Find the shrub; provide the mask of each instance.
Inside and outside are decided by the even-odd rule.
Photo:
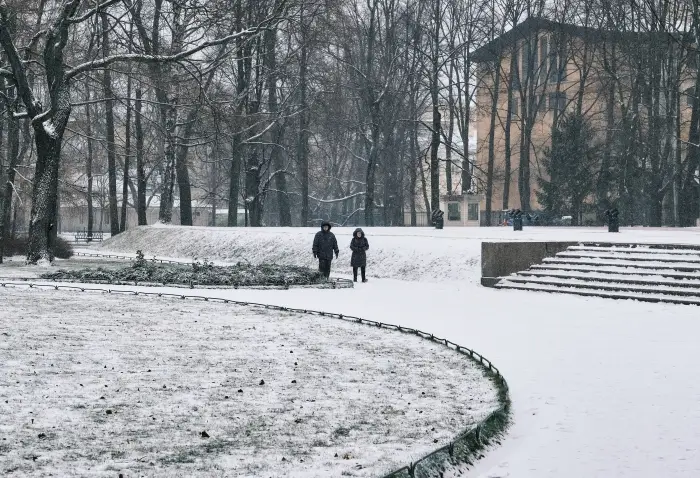
[[[5,240],[4,255],[6,257],[16,255],[26,255],[28,247],[28,237],[27,235]],[[54,254],[56,258],[67,259],[73,257],[73,249],[71,244],[61,237],[57,237],[54,244]]]
[[[178,264],[158,265],[145,261],[142,254],[137,254],[137,258],[132,265],[110,270],[101,269],[61,270],[52,273],[42,274],[42,278],[59,280],[68,279],[84,281],[129,282],[146,282],[164,284],[233,286],[237,287],[307,285],[324,283],[324,278],[318,271],[303,267],[264,264],[256,266],[248,264],[238,264],[234,266],[216,266],[207,261],[203,263],[195,262],[191,266]]]
[[[73,257],[73,248],[71,243],[60,237],[57,237],[55,242],[54,249],[54,253],[55,257],[63,259],[67,259]]]

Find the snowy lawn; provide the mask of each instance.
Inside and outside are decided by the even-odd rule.
[[[7,476],[183,476],[380,476],[443,445],[497,407],[495,389],[474,364],[458,353],[416,337],[339,320],[221,304],[106,294],[0,288],[0,446],[0,475]],[[220,296],[222,291],[206,290],[200,292]]]

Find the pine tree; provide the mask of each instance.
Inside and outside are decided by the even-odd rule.
[[[599,145],[596,139],[595,134],[590,125],[582,115],[571,114],[562,117],[557,128],[553,130],[551,147],[546,150],[543,158],[544,174],[538,178],[539,190],[537,194],[538,200],[546,212],[556,216],[567,215],[572,216],[572,224],[578,226],[585,201],[595,190],[595,178],[598,162]]]

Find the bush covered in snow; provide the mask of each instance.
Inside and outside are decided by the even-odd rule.
[[[133,282],[171,284],[245,287],[268,286],[310,285],[322,283],[324,279],[319,272],[305,267],[266,264],[254,265],[244,263],[228,266],[216,266],[206,260],[202,262],[196,261],[192,265],[176,264],[159,264],[145,259],[142,253],[138,251],[136,260],[129,266],[114,269],[96,268],[86,268],[75,270],[62,269],[56,272],[42,274],[41,278],[57,280],[67,279],[88,282],[94,281],[115,283],[124,282]]]
[[[7,239],[4,246],[4,256],[8,257],[15,255],[26,255],[28,248],[28,236],[19,236],[21,237]],[[73,249],[71,244],[60,236],[55,238],[54,249],[54,254],[56,258],[67,259],[73,257]]]

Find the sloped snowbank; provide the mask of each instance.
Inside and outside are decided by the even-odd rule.
[[[576,241],[595,242],[700,244],[700,228],[675,229],[671,228],[623,228],[620,233],[608,233],[605,228],[574,228],[526,227],[524,231],[515,232],[509,227],[473,228],[448,228],[441,230],[429,228],[364,228],[370,244],[368,255],[368,276],[373,277],[420,281],[448,281],[463,280],[478,283],[482,241]],[[195,257],[222,263],[245,261],[255,264],[263,262],[315,267],[317,263],[311,255],[311,246],[317,228],[219,228],[152,225],[131,229],[102,243],[98,248],[102,252],[110,251],[134,255],[140,248],[148,257],[175,258],[190,260]],[[351,274],[349,242],[355,227],[333,228],[340,247],[340,257],[333,265],[333,274]]]
[[[107,251],[134,254],[138,250],[142,250],[147,258],[154,256],[161,258],[202,259],[225,263],[245,261],[255,264],[266,263],[316,267],[317,263],[311,253],[312,242],[317,229],[305,228],[274,229],[182,227],[178,226],[142,226],[128,231],[104,242],[99,249],[103,252]],[[480,241],[470,240],[460,237],[441,237],[418,235],[399,234],[419,231],[412,229],[365,228],[371,248],[368,252],[368,277],[416,280],[478,280],[479,275],[477,269],[480,262]],[[349,245],[354,228],[333,228],[340,250],[339,259],[333,262],[333,274],[351,274]]]

